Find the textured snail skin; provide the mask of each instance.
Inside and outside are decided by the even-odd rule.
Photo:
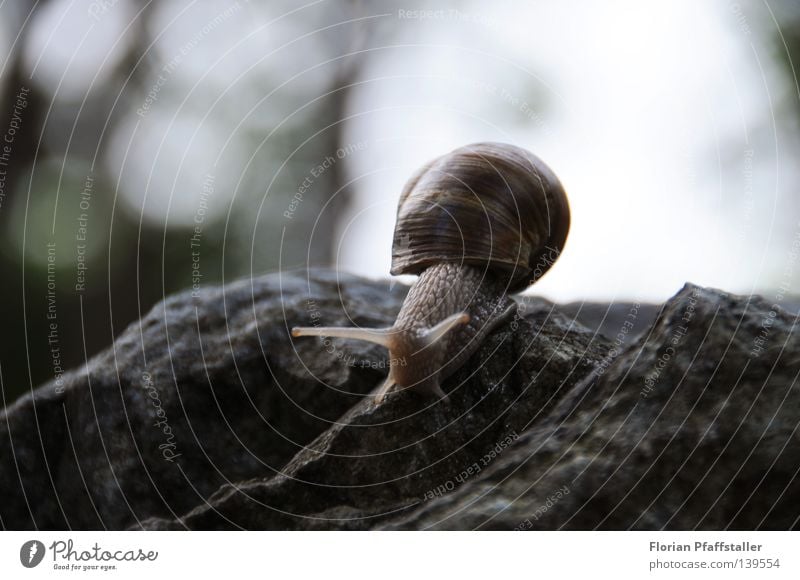
[[[559,257],[570,228],[570,212],[566,194],[554,172],[540,159],[525,149],[508,144],[489,142],[463,146],[426,164],[411,177],[401,193],[394,236],[391,274],[419,274],[416,284],[410,289],[393,327],[381,329],[341,328],[293,328],[292,336],[330,336],[365,340],[386,346],[390,354],[390,374],[375,396],[379,403],[394,389],[408,389],[445,399],[440,383],[465,363],[492,330],[512,316],[517,305],[509,296],[536,282]]]
[[[417,392],[444,398],[441,382],[465,363],[491,331],[516,311],[516,303],[507,296],[503,284],[485,269],[464,265],[444,263],[425,269],[406,297],[393,327],[389,342],[391,377],[400,388],[410,388]],[[464,322],[456,325],[440,339],[432,344],[427,344],[423,337],[428,330],[448,317],[465,312]]]

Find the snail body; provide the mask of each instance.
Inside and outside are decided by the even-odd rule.
[[[400,198],[394,238],[391,274],[419,274],[408,294],[392,327],[377,329],[326,327],[294,327],[292,336],[328,336],[361,339],[386,346],[390,355],[390,373],[376,394],[378,403],[395,388],[407,388],[442,399],[446,398],[440,383],[468,360],[489,333],[513,315],[517,304],[508,294],[519,292],[540,278],[559,257],[569,231],[570,215],[566,195],[555,174],[537,157],[520,147],[499,143],[478,143],[455,150],[424,165],[406,184]]]
[[[514,313],[516,305],[505,293],[497,280],[473,266],[442,262],[425,269],[407,295],[392,329],[397,338],[389,344],[391,358],[395,365],[392,371],[392,382],[404,386],[413,385],[416,391],[445,398],[440,383],[464,364],[480,345],[485,337],[501,322]],[[444,325],[433,333],[429,331],[443,321]]]

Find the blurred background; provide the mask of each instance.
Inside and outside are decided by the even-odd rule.
[[[556,170],[570,195],[573,220],[568,246],[552,271],[529,292],[557,301],[664,301],[687,281],[740,293],[795,293],[800,282],[800,167],[800,92],[793,63],[800,62],[800,5],[795,0],[644,3],[631,1],[371,2],[340,0],[301,2],[95,0],[0,3],[0,363],[4,402],[91,357],[168,293],[274,271],[325,265],[375,278],[387,278],[396,204],[402,184],[417,166],[458,146],[480,140],[508,141],[531,149]]]

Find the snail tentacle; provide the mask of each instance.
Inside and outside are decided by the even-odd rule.
[[[293,327],[291,333],[293,337],[313,336],[326,337],[346,338],[360,340],[384,346],[388,348],[391,340],[392,328],[382,328],[372,329],[348,327]]]
[[[423,332],[423,336],[429,346],[434,345],[456,326],[466,324],[470,321],[470,317],[468,313],[464,312],[459,312],[448,317],[444,320],[428,330]]]

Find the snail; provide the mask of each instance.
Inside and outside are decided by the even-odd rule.
[[[447,400],[441,382],[464,364],[493,330],[515,315],[517,304],[508,294],[518,293],[537,281],[559,257],[569,231],[570,213],[565,191],[553,171],[535,155],[519,147],[502,143],[479,143],[461,147],[424,165],[407,181],[399,200],[393,244],[391,275],[414,274],[420,276],[408,293],[393,325],[387,328],[296,327],[291,330],[294,337],[316,336],[358,339],[382,345],[389,350],[389,376],[375,394],[378,404],[393,390],[406,389]]]

